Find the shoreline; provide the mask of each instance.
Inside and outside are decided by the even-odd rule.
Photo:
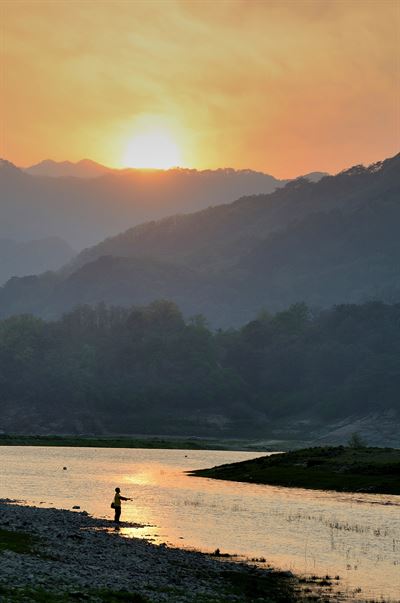
[[[55,447],[125,448],[193,450],[225,450],[251,452],[257,451],[264,452],[276,451],[270,446],[260,443],[256,440],[206,438],[186,436],[145,436],[141,435],[135,436],[85,436],[63,435],[18,435],[0,434],[0,446],[32,446]]]
[[[337,446],[339,447],[317,447],[298,450],[276,455],[262,456],[254,459],[202,469],[187,471],[188,475],[216,479],[277,486],[356,493],[375,494],[400,495],[400,483],[398,477],[400,469],[400,449],[389,448]]]
[[[269,567],[261,568],[248,562],[236,561],[222,554],[210,555],[202,552],[157,545],[142,538],[120,536],[111,520],[95,518],[85,512],[28,506],[19,501],[0,499],[0,600],[6,602],[22,601],[63,603],[74,600],[137,603],[224,603],[230,601],[240,603],[256,601],[283,602],[328,601],[323,591],[330,583],[326,580],[308,582],[288,572],[277,571]],[[121,526],[138,527],[143,526],[123,522]]]

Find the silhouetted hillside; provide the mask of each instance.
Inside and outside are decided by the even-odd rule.
[[[57,177],[33,176],[3,160],[0,164],[0,237],[7,237],[22,241],[54,236],[62,238],[75,248],[79,249],[103,239],[107,235],[115,234],[129,226],[175,213],[189,213],[205,207],[229,202],[241,195],[272,191],[286,182],[278,180],[269,175],[248,170],[208,170],[202,171],[178,169],[168,170],[108,170],[101,175],[104,166],[85,161],[74,164],[65,163],[55,165],[59,173],[85,174],[84,177]],[[36,173],[48,167],[48,162],[35,167]],[[101,174],[97,177],[86,177],[96,171]]]
[[[400,201],[391,197],[384,199],[371,201],[349,213],[336,210],[328,213],[316,213],[280,232],[276,233],[261,243],[232,269],[234,274],[243,273],[241,281],[248,297],[255,308],[260,298],[269,299],[269,307],[276,308],[288,303],[305,299],[308,303],[318,306],[324,306],[345,301],[354,303],[371,299],[383,299],[390,301],[400,301],[400,239],[398,235],[398,227],[400,223]]]
[[[233,264],[237,258],[250,251],[270,234],[285,229],[315,213],[340,211],[345,215],[367,205],[370,201],[384,199],[398,201],[400,159],[400,155],[369,167],[356,166],[335,176],[326,176],[316,183],[309,182],[305,179],[297,179],[271,194],[244,197],[230,204],[206,209],[191,215],[169,217],[165,219],[140,225],[82,252],[72,266],[77,266],[102,255],[166,257],[170,260],[208,269],[223,264]]]
[[[135,168],[128,168],[116,169],[108,167],[88,159],[83,159],[77,162],[65,161],[58,162],[50,159],[47,159],[28,167],[22,168],[25,173],[36,176],[61,177],[94,178],[107,173],[124,174],[135,172]],[[313,172],[300,176],[311,181],[316,182],[328,174],[325,172]],[[257,173],[250,170],[240,170],[242,175],[246,173],[253,174]],[[193,173],[197,170],[179,169],[180,171]],[[161,170],[149,169],[144,171],[153,173]],[[212,173],[212,170],[207,170],[208,173]],[[235,171],[233,170],[221,170],[224,171]],[[288,182],[283,180],[282,183]]]
[[[176,216],[138,226],[83,252],[60,272],[27,279],[11,279],[0,291],[0,316],[6,316],[15,312],[32,312],[45,317],[53,317],[81,302],[94,303],[105,301],[116,304],[147,303],[153,299],[167,298],[179,304],[186,316],[202,313],[216,326],[242,324],[262,308],[275,311],[301,300],[316,306],[325,307],[338,303],[381,299],[392,302],[400,301],[400,246],[398,232],[400,213],[400,155],[368,168],[357,166],[336,176],[325,177],[316,184],[297,179],[271,194],[242,198],[231,204],[207,209],[194,214]]]

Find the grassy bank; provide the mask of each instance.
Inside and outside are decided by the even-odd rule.
[[[221,438],[203,438],[192,436],[139,435],[135,436],[106,436],[72,435],[35,435],[13,434],[0,434],[0,446],[56,446],[110,448],[137,448],[160,449],[203,450],[225,450],[248,451],[283,451],[303,447],[310,444],[310,441],[303,441],[291,439],[267,439]]]
[[[363,447],[357,448],[339,446],[337,447],[309,448],[272,456],[200,470],[192,471],[191,475],[227,480],[313,489],[320,489],[355,492],[363,492],[393,494],[400,494],[400,449]]]

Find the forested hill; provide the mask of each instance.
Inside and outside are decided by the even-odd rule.
[[[185,169],[155,170],[106,170],[103,174],[99,165],[85,162],[78,164],[56,164],[65,177],[33,176],[0,158],[0,237],[8,237],[21,241],[50,237],[61,237],[76,249],[81,249],[130,226],[178,212],[183,213],[196,211],[209,206],[230,202],[242,195],[273,191],[286,183],[267,174],[250,170],[221,169],[200,171]],[[98,177],[85,177],[88,169]]]
[[[60,272],[10,280],[0,291],[0,318],[16,313],[31,312],[46,318],[55,318],[80,303],[94,304],[101,302],[118,305],[145,304],[163,297],[177,303],[186,316],[202,313],[216,327],[240,325],[249,320],[262,308],[275,311],[302,300],[314,307],[325,307],[344,302],[357,303],[374,299],[390,302],[400,302],[400,239],[398,235],[400,220],[400,154],[392,158],[368,167],[358,166],[337,175],[324,177],[317,184],[298,179],[271,194],[242,198],[232,204],[211,208],[194,214],[176,216],[138,226],[85,251]]]
[[[335,176],[326,176],[317,182],[311,182],[306,179],[294,180],[270,194],[243,197],[230,204],[210,208],[193,214],[172,216],[162,220],[139,225],[82,252],[70,267],[74,268],[105,255],[132,257],[144,256],[166,259],[208,270],[228,264],[233,265],[236,259],[257,246],[257,242],[266,240],[271,233],[285,230],[317,213],[341,212],[345,216],[361,210],[368,211],[371,206],[381,203],[384,220],[385,203],[400,205],[400,153],[394,157],[368,167],[356,166]]]
[[[56,322],[46,322],[31,316],[16,316],[0,322],[0,431],[25,433],[166,434],[203,436],[313,439],[325,434],[334,425],[375,422],[373,433],[361,433],[370,444],[388,444],[400,446],[400,406],[398,393],[400,386],[400,304],[369,303],[361,305],[342,305],[315,315],[302,303],[274,315],[263,314],[239,329],[211,331],[200,317],[186,322],[178,308],[170,302],[160,301],[146,307],[122,308],[80,306]],[[348,433],[335,441],[347,441]]]

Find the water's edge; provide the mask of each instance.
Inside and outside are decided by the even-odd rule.
[[[120,531],[125,536],[137,535],[155,543],[165,542],[175,547],[234,554],[249,558],[265,558],[272,566],[292,571],[299,575],[340,576],[341,589],[348,595],[361,588],[357,596],[361,601],[369,598],[398,600],[397,584],[400,559],[400,497],[354,494],[294,489],[189,477],[187,471],[258,457],[262,452],[240,452],[228,451],[70,448],[50,447],[0,447],[0,460],[4,469],[0,489],[0,497],[27,500],[38,506],[71,509],[75,504],[95,517],[111,519],[110,503],[116,486],[120,486],[123,494],[135,500],[124,504],[122,519],[145,527],[132,529],[127,526]]]

